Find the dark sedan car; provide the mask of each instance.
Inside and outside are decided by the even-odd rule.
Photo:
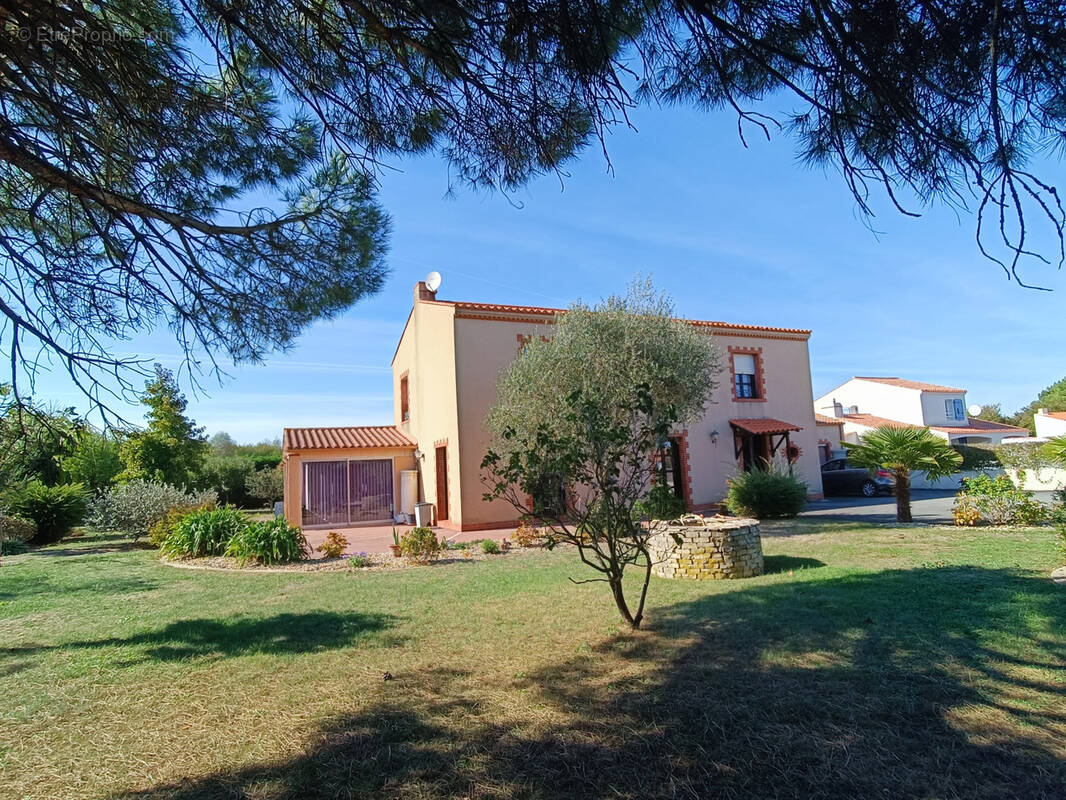
[[[873,470],[852,465],[845,459],[834,459],[823,464],[821,470],[824,495],[836,495],[857,494],[867,497],[873,497],[880,493],[891,494],[894,490],[895,479],[891,471],[883,469]]]

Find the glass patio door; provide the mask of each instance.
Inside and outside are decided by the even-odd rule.
[[[302,525],[309,526],[347,525],[354,523],[392,520],[393,514],[393,483],[392,462],[388,459],[365,459],[303,462],[303,494]]]

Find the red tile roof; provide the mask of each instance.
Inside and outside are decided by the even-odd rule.
[[[843,424],[844,419],[837,417],[832,417],[825,415],[815,413],[815,420],[817,424],[826,425],[838,425]]]
[[[728,420],[731,425],[753,434],[775,434],[802,430],[802,427],[783,421],[771,418],[745,418]]]
[[[565,309],[545,307],[454,301],[433,300],[428,302],[454,306],[456,309],[473,312],[481,312],[495,314],[514,314],[532,316],[554,316],[561,313],[565,313]],[[732,329],[804,335],[808,335],[812,332],[807,329],[797,329],[701,320],[682,320],[697,326],[725,329]]]
[[[337,449],[381,448],[388,447],[395,448],[416,449],[416,443],[395,426],[359,426],[347,427],[285,428],[282,447],[286,450]]]
[[[899,377],[872,377],[856,376],[855,379],[859,380],[870,381],[903,388],[919,390],[923,392],[932,392],[965,393],[965,389],[951,387],[898,378]]]
[[[1044,415],[1049,417],[1061,420],[1066,420],[1066,412],[1048,412]]]
[[[1027,432],[1027,429],[1009,425],[974,418],[970,418],[967,425],[955,426],[937,425],[921,426],[868,414],[847,414],[842,420],[870,428],[887,426],[901,428],[907,428],[928,427],[933,430],[955,434],[977,434],[993,432]]]

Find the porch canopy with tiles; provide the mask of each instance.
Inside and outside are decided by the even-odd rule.
[[[804,430],[801,426],[774,418],[738,418],[729,420],[734,436],[735,457],[742,470],[749,471],[764,463],[772,463],[774,458],[779,452],[783,455],[787,454],[790,443],[790,433]]]

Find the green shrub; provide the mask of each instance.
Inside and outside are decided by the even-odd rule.
[[[235,558],[241,563],[252,561],[266,565],[296,561],[306,558],[310,552],[307,542],[300,528],[289,525],[284,519],[275,519],[270,521],[246,523],[244,527],[233,535],[225,550],[225,554]]]
[[[963,460],[959,467],[960,471],[991,469],[999,469],[1002,465],[994,447],[989,445],[974,445],[958,444],[952,446],[962,456]]]
[[[36,526],[32,521],[15,516],[0,514],[0,542],[12,542],[25,543],[33,540],[37,532]]]
[[[436,559],[440,554],[442,547],[441,543],[431,529],[426,527],[416,527],[404,533],[400,540],[400,551],[403,556],[418,563],[428,563]]]
[[[196,511],[214,509],[214,503],[207,503],[201,506],[177,506],[169,509],[164,516],[155,522],[148,531],[148,541],[156,547],[161,547],[163,542],[168,538],[176,527],[184,517]]]
[[[27,552],[29,549],[28,543],[22,541],[13,539],[0,541],[0,555],[18,555]]]
[[[248,506],[250,501],[248,483],[255,472],[255,462],[249,457],[238,455],[216,455],[212,454],[205,459],[200,484],[211,489],[218,495],[220,503],[242,507]]]
[[[247,487],[249,496],[266,504],[272,504],[283,499],[283,471],[280,465],[259,469],[248,478]]]
[[[196,509],[216,505],[217,497],[213,491],[190,492],[164,483],[137,479],[107,490],[91,501],[86,521],[89,526],[99,530],[111,530],[123,533],[135,539],[149,534],[154,525],[164,519],[171,509]]]
[[[122,471],[122,463],[119,454],[119,442],[115,437],[90,430],[85,430],[78,434],[73,451],[59,460],[63,472],[71,482],[81,483],[90,491],[95,493],[102,491],[112,484],[115,478]]]
[[[36,544],[45,544],[58,541],[70,532],[71,528],[81,523],[86,514],[87,494],[81,484],[67,484],[48,487],[39,482],[33,482],[9,494],[8,502],[11,512],[18,516],[31,521],[36,525],[36,533],[32,541]]]
[[[677,518],[687,511],[685,503],[671,488],[661,484],[654,484],[646,497],[634,504],[633,511],[634,520],[669,520]]]
[[[216,556],[225,554],[231,539],[245,529],[249,524],[245,516],[235,508],[222,508],[220,509],[205,509],[186,514],[172,529],[160,545],[160,550],[167,555],[177,557]]]
[[[793,476],[774,469],[757,469],[749,472],[744,472],[728,480],[729,489],[726,502],[729,511],[734,515],[765,519],[793,518],[803,510],[807,500],[807,485]]]
[[[1032,493],[1018,488],[1007,475],[992,476],[986,473],[982,473],[972,478],[964,479],[960,491],[960,496],[972,498],[982,518],[992,525],[1039,525],[1047,520],[1049,511],[1047,507],[1035,499]]]
[[[481,540],[480,546],[483,553],[491,555],[498,554],[500,553],[500,547],[496,541],[489,539]]]

